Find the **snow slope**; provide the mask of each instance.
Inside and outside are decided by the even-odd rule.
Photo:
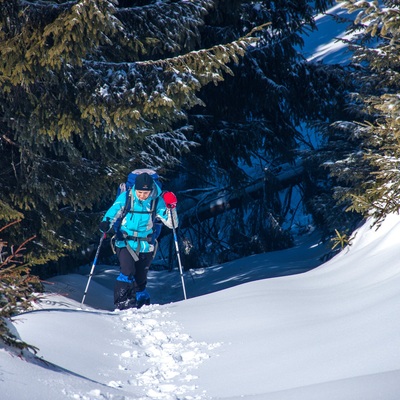
[[[328,262],[321,265],[320,256],[328,251],[312,235],[305,237],[294,249],[254,256],[184,275],[189,300],[184,301],[178,271],[150,273],[149,289],[156,304],[142,309],[119,312],[112,311],[112,287],[117,271],[113,267],[97,266],[83,309],[80,303],[87,280],[87,269],[82,269],[83,275],[59,276],[47,285],[47,293],[35,310],[13,319],[11,327],[24,340],[38,348],[37,358],[25,351],[22,357],[4,346],[0,350],[0,400],[114,399],[125,400],[135,399],[190,400],[222,399],[229,400],[397,400],[400,396],[400,277],[398,241],[400,236],[400,216],[391,214],[378,231],[369,229],[368,223],[360,228],[350,247]],[[320,30],[307,39],[304,53],[308,59],[329,62],[345,62],[346,52],[330,38],[342,36],[343,29],[333,25],[329,18],[320,15],[317,22]],[[342,12],[336,6],[331,12]]]
[[[271,253],[251,257],[214,269],[207,279],[208,284],[231,282],[231,287],[186,300],[120,312],[93,309],[97,298],[101,305],[110,296],[111,290],[93,280],[89,289],[92,302],[80,310],[80,302],[72,299],[86,283],[86,276],[73,275],[74,282],[65,282],[66,277],[60,277],[50,289],[64,294],[49,294],[36,311],[24,314],[14,319],[13,324],[21,338],[40,348],[38,355],[42,361],[29,357],[23,360],[4,349],[0,351],[0,392],[3,400],[46,399],[214,399],[285,400],[296,399],[355,400],[398,399],[400,391],[400,265],[397,242],[400,235],[400,217],[392,214],[377,232],[366,224],[360,228],[351,246],[331,260],[310,271],[294,275],[258,280],[241,284],[240,278],[249,276],[242,271],[260,271],[259,264],[273,265],[278,258],[281,266],[293,265],[294,258],[314,260],[327,249],[306,241],[291,251]],[[158,280],[158,289],[168,291],[179,278],[178,273],[166,274],[162,280],[158,272],[151,275],[153,290],[157,294],[154,278]],[[189,298],[193,288],[206,287],[203,275],[192,278],[200,281],[200,285],[188,287]]]

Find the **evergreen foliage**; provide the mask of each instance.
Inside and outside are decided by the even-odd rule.
[[[0,197],[0,220],[22,219],[20,226],[10,228],[7,240],[11,242],[37,234],[37,239],[28,243],[28,259],[35,265],[59,260],[65,254],[77,254],[91,241],[96,242],[97,222],[115,196],[115,185],[125,179],[127,172],[137,167],[151,167],[170,178],[179,174],[179,187],[173,188],[179,196],[181,220],[194,222],[192,203],[197,210],[216,195],[237,201],[226,214],[189,224],[185,232],[200,253],[242,255],[288,247],[293,243],[289,231],[293,212],[291,200],[294,191],[298,191],[318,225],[331,232],[335,229],[342,231],[357,219],[358,213],[345,215],[353,185],[363,173],[346,174],[345,162],[337,163],[331,160],[346,159],[358,164],[364,140],[358,128],[349,140],[350,125],[339,122],[355,116],[346,108],[355,105],[357,121],[364,121],[359,97],[345,102],[344,94],[354,90],[351,71],[339,67],[308,63],[301,55],[302,35],[315,28],[314,16],[333,4],[334,0],[288,2],[283,0],[189,0],[72,0],[45,1],[0,0],[0,164],[2,173]],[[317,150],[302,135],[303,126],[327,133],[324,151]],[[262,188],[250,195],[246,194],[254,178],[247,171],[260,165]],[[284,168],[299,166],[298,172],[283,184],[280,175]],[[363,158],[363,165],[371,171],[377,169]],[[335,203],[334,195],[344,199],[345,205]],[[331,165],[331,176],[320,164]]]
[[[375,2],[358,2],[351,0],[342,3],[351,12],[359,12],[352,30],[357,34],[352,43],[354,54],[353,61],[357,67],[352,78],[358,82],[358,88],[353,94],[355,108],[358,112],[357,123],[338,121],[335,126],[348,126],[349,137],[356,137],[358,144],[344,158],[340,158],[332,166],[332,173],[342,182],[347,181],[351,183],[346,190],[337,190],[336,195],[341,201],[349,203],[348,210],[358,212],[365,216],[374,216],[378,224],[389,213],[398,212],[400,205],[400,127],[399,123],[400,109],[399,91],[400,87],[400,65],[398,56],[400,49],[400,22],[398,17],[400,10],[398,2],[389,1]]]
[[[234,1],[220,6],[219,13],[211,13],[207,16],[204,37],[210,40],[225,40],[266,20],[272,22],[261,34],[261,40],[247,52],[239,64],[232,67],[234,78],[229,77],[217,88],[209,86],[200,91],[206,105],[205,109],[196,107],[189,112],[195,133],[192,138],[201,145],[184,155],[181,171],[193,188],[200,188],[198,196],[201,202],[205,197],[204,190],[209,190],[210,196],[221,187],[232,195],[235,191],[243,192],[255,178],[247,173],[258,165],[262,166],[257,178],[262,178],[265,170],[272,176],[256,203],[242,201],[241,210],[223,221],[202,221],[203,229],[191,226],[200,236],[209,231],[208,225],[216,225],[219,232],[219,251],[226,254],[226,244],[221,242],[221,236],[227,232],[235,248],[250,249],[256,252],[288,247],[293,243],[286,229],[290,228],[291,208],[284,203],[297,185],[309,210],[318,218],[319,207],[309,199],[314,197],[319,178],[309,179],[309,174],[320,170],[315,162],[309,163],[310,156],[316,149],[304,140],[302,126],[315,127],[317,122],[334,121],[343,105],[343,92],[346,88],[342,81],[347,72],[338,67],[309,63],[301,56],[302,35],[315,28],[314,16],[334,3],[330,1],[315,2],[301,1],[294,2],[280,1]],[[288,164],[292,165],[303,164],[305,168],[312,167],[312,171],[307,171],[300,179],[294,178],[285,189],[272,183],[279,180],[280,171]],[[256,251],[253,239],[263,231],[268,233]],[[326,194],[331,204],[335,204],[331,188]],[[189,204],[194,192],[189,190],[186,196]],[[215,235],[209,235],[210,242],[216,244]],[[218,252],[213,244],[209,253]],[[320,217],[321,227],[327,219]],[[260,231],[259,222],[266,224]],[[192,231],[183,234],[193,237]],[[193,243],[203,241],[193,238]],[[266,216],[260,222],[260,215]],[[240,225],[240,235],[236,230]],[[258,211],[252,213],[254,206]]]
[[[102,0],[46,1],[0,0],[0,168],[2,176],[0,187],[0,218],[5,221],[18,217],[23,218],[19,227],[11,230],[8,241],[37,234],[37,238],[29,243],[28,258],[34,264],[45,263],[77,250],[91,239],[102,211],[112,201],[116,184],[132,168],[147,166],[161,170],[178,163],[181,155],[196,144],[189,137],[191,129],[187,121],[187,110],[204,102],[197,94],[204,85],[222,82],[225,74],[232,74],[231,65],[238,62],[248,47],[258,40],[254,35],[236,35],[229,41],[212,41],[205,49],[201,39],[201,27],[214,2],[210,0],[184,1],[122,1]]]
[[[346,212],[351,203],[346,195],[357,182],[365,176],[361,172],[365,163],[362,154],[363,139],[359,130],[354,130],[358,125],[355,121],[362,121],[366,113],[362,113],[358,102],[350,95],[359,89],[359,83],[354,77],[354,69],[350,66],[343,67],[336,66],[324,70],[326,85],[335,87],[337,91],[330,111],[325,114],[325,118],[317,119],[314,123],[321,142],[318,148],[309,150],[303,155],[306,174],[302,184],[305,191],[306,207],[313,217],[315,225],[319,228],[325,237],[334,234],[335,230],[346,231],[353,231],[362,218],[360,214],[354,211]]]

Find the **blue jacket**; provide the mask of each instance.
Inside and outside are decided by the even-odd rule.
[[[123,219],[121,223],[121,231],[128,236],[128,240],[116,240],[115,246],[119,248],[129,246],[135,253],[142,252],[140,253],[152,252],[154,249],[154,245],[145,240],[138,240],[132,238],[141,238],[145,239],[153,234],[153,214],[151,211],[154,202],[156,202],[155,216],[159,218],[166,226],[172,229],[171,213],[167,208],[165,202],[161,196],[161,189],[155,184],[154,188],[148,198],[142,201],[136,196],[135,187],[131,189],[131,206],[130,210]],[[103,221],[110,219],[111,227],[122,214],[126,203],[126,198],[129,194],[129,190],[120,194],[104,216]],[[178,227],[178,219],[176,209],[172,209],[172,216],[174,220],[174,226]],[[134,240],[129,240],[130,237]],[[137,248],[140,244],[140,249]]]

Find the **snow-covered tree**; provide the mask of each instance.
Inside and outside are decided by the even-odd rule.
[[[322,113],[335,89],[324,86],[326,81],[319,70],[305,62],[300,50],[303,43],[302,36],[309,30],[315,29],[314,15],[325,10],[333,1],[310,2],[305,0],[293,2],[279,1],[246,1],[224,2],[217,13],[211,13],[206,18],[207,25],[203,28],[207,33],[207,38],[224,41],[233,39],[241,32],[250,30],[264,21],[271,21],[270,25],[261,32],[261,39],[256,46],[251,47],[239,64],[231,67],[236,75],[227,78],[218,88],[209,85],[200,93],[207,106],[202,109],[197,107],[190,112],[192,122],[196,128],[195,140],[203,145],[196,149],[196,153],[215,161],[235,182],[248,179],[238,165],[241,161],[249,165],[255,153],[261,153],[277,164],[293,160],[297,146],[296,139],[300,139],[299,126],[301,121],[311,120]],[[221,142],[229,151],[220,152]]]
[[[389,213],[398,211],[400,207],[400,91],[400,61],[398,56],[400,51],[400,6],[398,2],[390,1],[378,1],[362,2],[352,0],[341,3],[350,12],[359,12],[352,29],[355,36],[352,45],[354,52],[353,62],[357,67],[353,76],[358,83],[358,90],[351,94],[356,102],[354,109],[358,110],[359,116],[355,121],[345,123],[338,120],[337,126],[349,126],[349,136],[358,138],[358,145],[341,159],[332,164],[332,171],[341,183],[351,177],[351,187],[337,189],[337,195],[343,202],[350,201],[348,209],[366,216],[373,215],[379,223]]]
[[[257,40],[246,30],[224,42],[211,40],[208,47],[204,49],[201,31],[206,16],[218,2],[210,0],[153,1],[75,0],[42,1],[0,0],[0,168],[2,172],[0,196],[0,219],[4,221],[23,217],[17,236],[28,237],[37,233],[33,262],[38,263],[57,259],[68,251],[75,249],[94,232],[99,216],[90,213],[111,201],[116,182],[129,170],[140,165],[163,168],[174,165],[182,154],[194,144],[188,137],[187,110],[204,102],[198,97],[199,89],[210,83],[217,84],[232,72],[228,64],[237,62],[248,47]]]
[[[248,30],[266,20],[272,23],[261,32],[261,40],[247,52],[238,65],[233,66],[234,77],[228,77],[217,88],[210,85],[202,90],[200,95],[206,104],[205,108],[196,107],[190,111],[190,120],[195,128],[193,140],[201,144],[185,156],[180,172],[187,177],[188,186],[202,188],[197,197],[202,201],[220,196],[219,190],[221,185],[229,196],[237,199],[238,193],[242,193],[243,201],[231,211],[232,217],[207,220],[202,222],[202,227],[196,225],[196,218],[191,218],[192,228],[198,233],[194,241],[202,244],[202,252],[212,248],[211,253],[216,253],[215,247],[206,245],[202,237],[211,231],[210,240],[224,253],[229,246],[221,240],[221,234],[232,238],[232,246],[237,248],[239,236],[241,241],[240,247],[255,250],[254,241],[263,232],[264,237],[258,251],[285,247],[291,244],[287,232],[282,227],[290,218],[287,202],[293,187],[301,179],[298,175],[288,185],[285,192],[278,193],[283,187],[271,183],[278,180],[283,165],[292,164],[303,157],[299,151],[300,146],[305,147],[301,130],[307,124],[313,124],[319,120],[333,120],[336,108],[340,107],[340,101],[344,87],[340,82],[343,72],[340,68],[308,63],[301,54],[302,38],[308,31],[316,28],[314,18],[317,13],[325,10],[334,2],[284,1],[234,1],[219,9],[219,14],[211,13],[207,16],[204,29],[212,40],[228,40],[240,32]],[[265,190],[258,191],[257,198],[246,196],[247,188],[254,177],[247,173],[249,169],[254,169],[260,164],[258,179],[264,179],[264,169],[272,176],[265,186]],[[189,204],[194,194],[193,190],[189,190],[186,196]],[[208,187],[209,196],[204,195]],[[240,234],[235,233],[240,226]],[[196,206],[197,211],[203,208]]]

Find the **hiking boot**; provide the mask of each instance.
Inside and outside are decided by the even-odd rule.
[[[117,280],[115,284],[114,291],[114,304],[117,309],[122,310],[130,308],[136,308],[136,295],[135,290],[132,283],[124,282]]]
[[[149,293],[145,290],[141,291],[136,292],[136,296],[137,308],[141,308],[144,305],[150,305],[150,297]]]
[[[122,302],[115,303],[115,308],[119,310],[124,310],[133,308],[137,308],[137,306],[136,299],[129,299]]]

